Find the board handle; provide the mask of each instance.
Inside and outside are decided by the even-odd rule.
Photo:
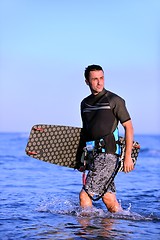
[[[37,126],[33,127],[33,129],[37,131],[42,131],[40,132],[44,131],[44,128],[40,127],[35,127]]]
[[[37,152],[31,151],[27,151],[25,152],[29,155],[37,155]]]

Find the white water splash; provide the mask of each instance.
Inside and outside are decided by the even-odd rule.
[[[126,210],[122,208],[121,201],[119,201],[121,208],[121,210],[115,213],[109,213],[108,211],[107,216],[110,218],[118,219],[131,220],[139,221],[142,220],[152,220],[152,218],[150,218],[143,216],[138,213],[134,212],[131,211],[131,208],[132,206],[130,202],[129,205],[127,209]]]
[[[119,211],[115,213],[111,213],[106,210],[108,209],[103,210],[102,208],[90,207],[85,209],[80,207],[78,203],[76,203],[69,199],[65,200],[61,198],[61,199],[55,197],[48,201],[49,200],[42,201],[40,205],[36,208],[36,211],[41,212],[50,212],[51,214],[55,214],[70,215],[80,217],[96,217],[112,219],[121,219],[128,220],[141,221],[139,220],[148,221],[153,220],[152,216],[147,217],[143,216],[138,213],[134,212],[131,211],[132,206],[130,202],[129,205],[127,209],[123,209],[122,206],[121,201],[119,201],[120,206],[120,210]]]

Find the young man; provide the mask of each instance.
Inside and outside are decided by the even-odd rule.
[[[131,154],[133,138],[133,129],[131,119],[125,105],[125,101],[120,97],[104,88],[104,72],[101,66],[97,65],[90,65],[85,70],[85,81],[92,93],[81,102],[81,114],[83,126],[82,129],[80,144],[77,156],[77,169],[82,172],[84,168],[81,158],[82,153],[87,144],[92,142],[100,145],[102,139],[104,144],[103,151],[100,151],[95,147],[91,162],[89,164],[89,171],[87,175],[86,181],[80,193],[80,206],[84,208],[92,206],[92,197],[95,195],[101,197],[108,210],[111,212],[116,212],[120,210],[120,206],[116,198],[114,180],[107,185],[117,165],[116,142],[114,133],[117,128],[118,123],[120,122],[124,128],[125,132],[126,148],[126,152],[124,162],[124,172],[126,173],[133,170],[133,162],[131,158]]]

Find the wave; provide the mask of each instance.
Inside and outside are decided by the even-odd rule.
[[[150,157],[159,158],[160,156],[160,149],[156,149],[146,148],[141,148],[139,154],[139,156],[146,157]]]

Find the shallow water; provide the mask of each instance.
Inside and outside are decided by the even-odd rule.
[[[0,189],[1,194],[0,197],[0,239],[59,239],[121,239],[125,240],[140,239],[160,239],[160,191],[159,187],[160,177],[159,173],[160,155],[160,136],[136,136],[136,138],[141,144],[141,150],[135,170],[129,174],[119,173],[116,177],[117,196],[124,210],[121,212],[114,214],[109,213],[104,206],[101,200],[94,203],[93,209],[82,210],[79,206],[78,194],[81,188],[81,173],[72,169],[61,167],[34,159],[26,156],[24,151],[27,141],[28,134],[20,133],[0,133],[0,164],[1,168]]]

